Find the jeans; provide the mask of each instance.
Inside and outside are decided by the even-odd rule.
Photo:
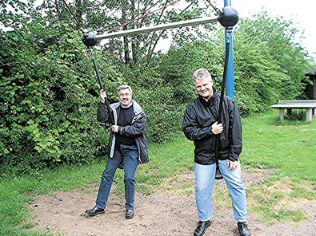
[[[125,209],[134,209],[135,183],[135,172],[137,168],[138,164],[138,151],[136,145],[126,145],[120,144],[119,148],[115,148],[114,155],[112,159],[108,158],[105,169],[103,172],[96,201],[96,207],[100,208],[105,209],[106,205],[109,195],[115,172],[121,162],[123,161],[124,171],[125,195]]]
[[[198,213],[198,217],[200,221],[204,221],[212,219],[212,193],[214,184],[216,168],[216,164],[208,165],[203,165],[195,163],[195,186],[196,204]],[[228,167],[229,160],[219,160],[219,168],[227,186],[231,196],[233,212],[236,222],[246,222],[247,218],[246,201],[246,194],[245,190],[244,185],[241,178],[241,170],[239,161],[236,169],[230,170]]]

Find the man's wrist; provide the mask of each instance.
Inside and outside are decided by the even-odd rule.
[[[214,135],[213,129],[214,128],[210,127],[210,134],[213,135]]]

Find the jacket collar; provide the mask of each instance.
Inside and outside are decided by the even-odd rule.
[[[133,99],[133,107],[135,115],[136,115],[142,112],[143,111],[139,104],[135,101]],[[115,103],[110,105],[113,109],[118,109],[120,106],[120,102]]]

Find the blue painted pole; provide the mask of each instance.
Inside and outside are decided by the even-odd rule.
[[[233,37],[231,32],[231,36],[228,38],[227,37],[227,30],[225,27],[225,45],[228,39],[229,40],[230,45],[228,62],[227,69],[226,88],[226,95],[234,99],[234,70],[233,51]],[[231,1],[229,0],[224,0],[224,6],[231,6]]]

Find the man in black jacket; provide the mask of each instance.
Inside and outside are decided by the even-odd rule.
[[[126,85],[122,85],[117,90],[119,103],[110,104],[114,124],[111,124],[111,130],[108,153],[109,157],[107,161],[106,166],[101,179],[95,207],[89,210],[86,210],[86,215],[91,217],[96,215],[106,213],[104,212],[109,195],[115,172],[119,165],[123,164],[124,171],[125,197],[126,219],[131,219],[134,215],[135,178],[136,169],[139,163],[148,163],[148,150],[146,128],[146,115],[138,103],[132,99],[132,90],[130,86]],[[107,110],[105,103],[106,93],[102,89],[100,92],[100,102],[98,107],[97,116],[98,121],[105,123],[111,122]]]
[[[194,84],[199,96],[185,111],[183,122],[183,131],[188,139],[194,141],[195,149],[194,153],[195,169],[195,186],[196,204],[199,221],[197,227],[194,232],[195,236],[203,235],[206,229],[210,226],[212,218],[212,194],[216,170],[216,161],[218,161],[219,168],[231,195],[234,217],[237,223],[238,229],[241,236],[249,236],[250,232],[247,226],[246,219],[247,214],[246,205],[246,195],[244,186],[241,177],[241,171],[240,164],[238,160],[242,149],[241,125],[239,112],[233,100],[226,96],[223,103],[223,115],[222,123],[217,122],[220,99],[220,94],[215,92],[211,75],[206,69],[201,68],[194,72],[193,77]],[[216,141],[218,144],[218,155],[215,157],[216,149]]]

